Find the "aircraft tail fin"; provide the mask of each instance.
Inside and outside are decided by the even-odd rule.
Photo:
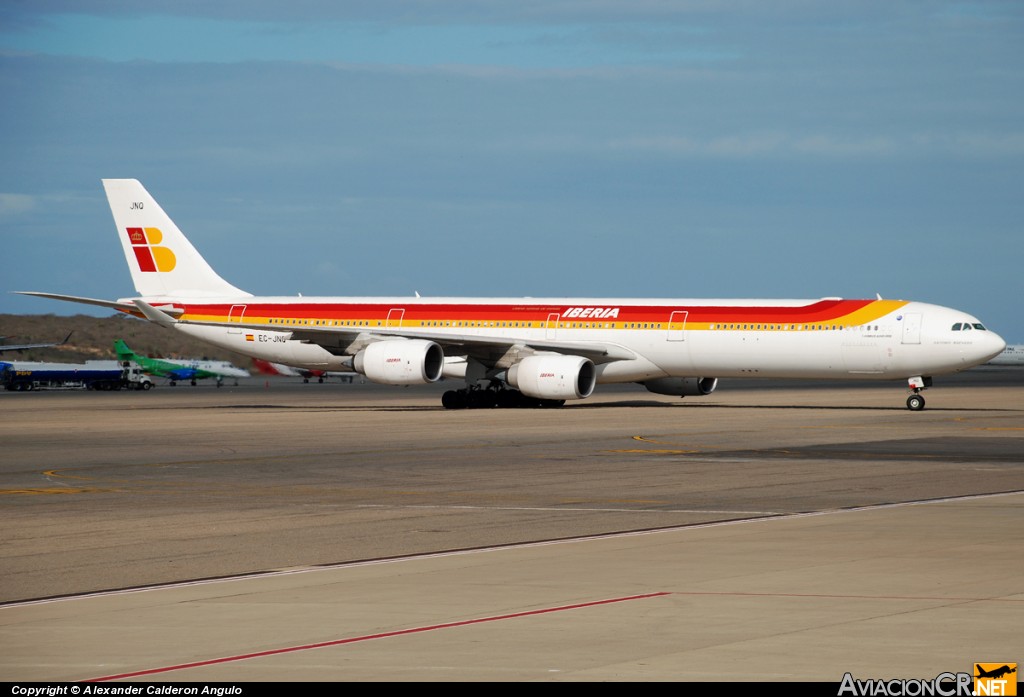
[[[103,183],[136,290],[143,296],[155,296],[193,298],[228,297],[247,297],[251,295],[227,282],[214,271],[138,180],[131,179],[104,179]]]
[[[129,360],[136,354],[127,346],[123,340],[117,339],[114,343],[114,350],[118,360]]]

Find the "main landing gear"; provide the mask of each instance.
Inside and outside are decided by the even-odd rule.
[[[442,396],[442,405],[447,409],[515,408],[547,408],[560,407],[564,405],[565,400],[540,399],[527,396],[517,390],[494,386],[486,387],[473,387],[446,391]]]
[[[908,379],[908,384],[912,393],[906,400],[907,408],[913,411],[920,411],[924,409],[925,405],[925,399],[920,393],[932,385],[932,377],[913,377]]]

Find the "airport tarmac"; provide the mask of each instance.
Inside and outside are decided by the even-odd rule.
[[[0,681],[42,681],[124,677],[148,681],[751,681],[839,681],[846,671],[858,678],[932,678],[940,672],[970,671],[974,662],[1019,662],[1024,651],[1017,628],[1024,617],[1024,370],[986,370],[937,381],[924,412],[907,411],[901,385],[827,386],[724,382],[709,398],[672,399],[633,388],[600,389],[595,398],[560,409],[445,411],[439,407],[440,387],[408,388],[254,380],[237,387],[160,388],[146,393],[51,392],[0,394],[0,503],[4,513],[0,593]]]

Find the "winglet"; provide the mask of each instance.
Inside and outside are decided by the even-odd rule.
[[[169,328],[174,326],[178,322],[173,317],[140,299],[135,299],[131,301],[142,313],[147,319],[163,327]]]

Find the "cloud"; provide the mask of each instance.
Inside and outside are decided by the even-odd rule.
[[[0,218],[7,218],[24,214],[33,211],[36,207],[36,198],[32,196],[24,194],[8,193],[0,193]]]
[[[22,263],[5,270],[8,286],[116,298],[130,289],[99,178],[138,177],[227,279],[250,290],[372,294],[419,291],[446,294],[786,295],[849,294],[851,288],[980,308],[996,297],[1006,323],[1022,322],[1012,300],[1020,295],[1014,254],[973,255],[987,266],[981,274],[963,265],[963,248],[1012,249],[1019,224],[1024,161],[1024,72],[1020,43],[1024,4],[992,2],[679,1],[531,0],[520,2],[240,2],[38,0],[0,4],[0,148],[1,234]],[[69,262],[53,262],[53,238]]]

